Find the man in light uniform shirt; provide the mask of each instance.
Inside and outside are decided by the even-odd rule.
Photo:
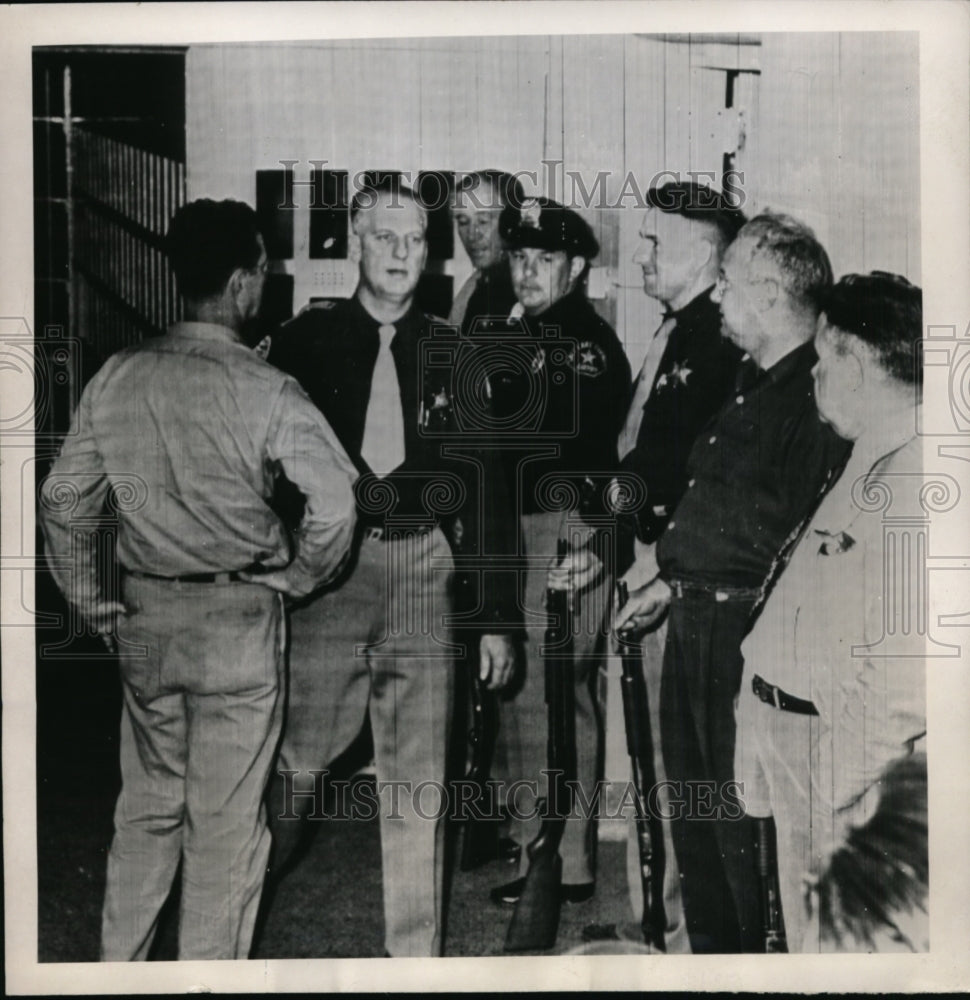
[[[881,775],[892,761],[923,749],[925,730],[925,631],[919,627],[925,568],[919,561],[914,538],[911,564],[902,558],[903,536],[894,560],[886,528],[888,516],[925,522],[921,439],[916,435],[923,373],[915,353],[922,330],[921,291],[896,275],[847,275],[825,296],[816,341],[815,394],[821,416],[842,436],[855,442],[846,470],[812,516],[742,650],[745,662],[739,705],[736,768],[748,816],[774,816],[777,829],[781,900],[790,951],[818,952],[822,947],[817,915],[809,920],[805,906],[805,879],[821,872],[851,826],[859,826],[874,814]]]
[[[180,959],[238,959],[247,958],[271,844],[261,800],[279,739],[284,704],[284,623],[281,594],[301,598],[334,576],[349,550],[354,528],[353,467],[333,431],[295,382],[257,357],[246,340],[260,306],[267,257],[252,208],[238,202],[201,200],[178,210],[167,238],[188,321],[111,357],[88,385],[62,450],[41,490],[40,516],[56,582],[83,618],[119,645],[123,695],[120,744],[122,787],[116,809],[103,912],[102,958],[107,961],[146,959],[180,859],[182,882],[178,954]],[[106,507],[118,513],[117,556],[123,571],[123,603],[109,599],[92,524]],[[305,498],[305,514],[291,542],[271,503],[281,471]]]

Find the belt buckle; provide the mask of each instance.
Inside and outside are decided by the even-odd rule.
[[[363,536],[366,540],[375,541],[381,541],[384,537],[384,529],[380,527],[368,526],[364,528]]]

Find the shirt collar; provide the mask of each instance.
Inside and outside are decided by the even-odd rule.
[[[423,315],[412,299],[408,311],[390,324],[385,324],[371,315],[361,302],[359,296],[355,294],[352,300],[352,307],[357,314],[357,318],[373,330],[376,338],[378,329],[385,325],[392,325],[398,333],[408,330],[419,328]]]
[[[235,331],[223,325],[205,322],[191,321],[184,321],[173,324],[168,331],[169,336],[187,339],[229,343],[248,349]]]
[[[692,299],[678,310],[664,308],[663,315],[664,320],[671,317],[677,318],[679,325],[687,323],[697,314],[709,311],[714,305],[710,298],[711,293],[715,286],[712,284]]]
[[[884,458],[904,447],[916,436],[921,406],[918,405],[907,411],[907,418],[887,424],[881,422],[866,430],[853,444],[853,457],[857,456],[866,467],[871,469]]]
[[[585,305],[587,301],[582,287],[578,285],[574,289],[552,304],[542,313],[526,318],[541,324],[549,324],[556,317],[561,314],[566,315],[574,314],[576,309]]]
[[[769,369],[762,371],[762,379],[767,382],[774,383],[783,381],[804,369],[810,369],[815,365],[817,358],[813,340],[808,340],[791,351],[776,362]]]

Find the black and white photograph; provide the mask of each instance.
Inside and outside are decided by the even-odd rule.
[[[437,3],[73,5],[5,8],[3,154],[0,333],[6,987],[11,994],[564,989],[943,990],[966,982],[968,757],[970,326],[969,6],[944,2],[835,4]]]

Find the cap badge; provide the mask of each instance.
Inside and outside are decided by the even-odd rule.
[[[534,199],[528,199],[523,202],[520,214],[520,221],[521,225],[539,229],[541,224],[541,205]]]

